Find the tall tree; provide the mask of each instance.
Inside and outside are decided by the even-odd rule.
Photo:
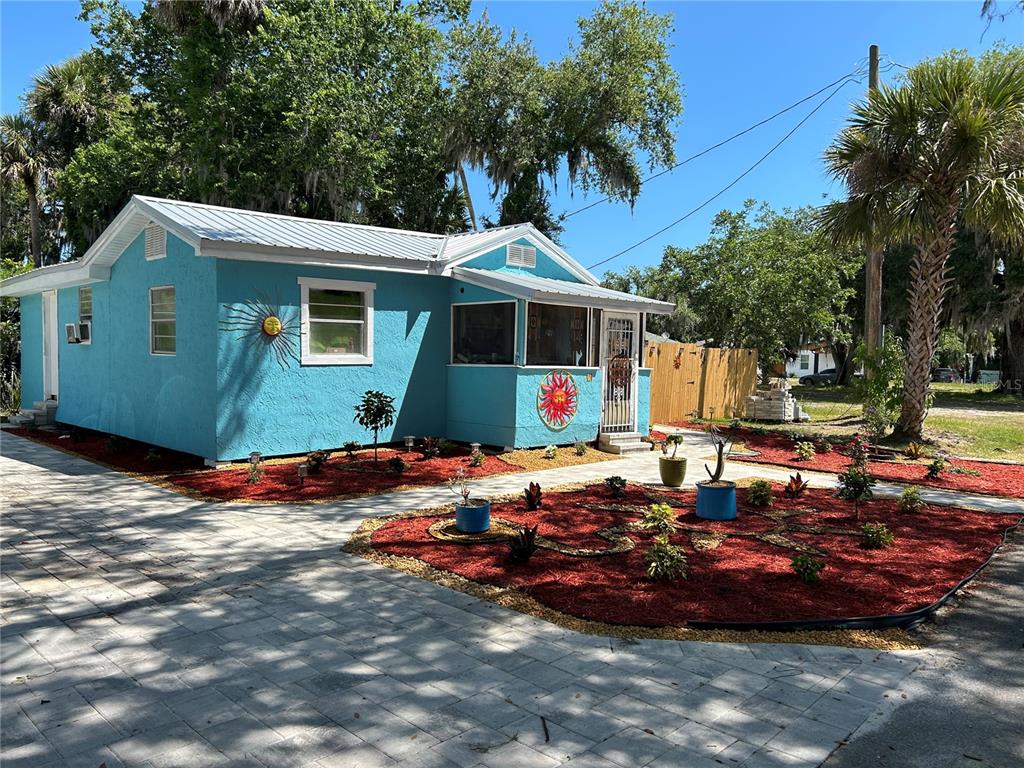
[[[820,220],[836,242],[856,242],[870,233],[889,244],[908,243],[913,247],[907,303],[907,369],[903,403],[897,431],[907,437],[920,437],[927,409],[931,364],[939,331],[938,320],[949,285],[948,260],[963,226],[1018,243],[1024,236],[1024,66],[1019,53],[994,52],[978,62],[958,51],[937,59],[922,62],[907,73],[906,81],[897,88],[882,87],[856,105],[846,127],[825,154],[830,172],[847,184],[848,199],[823,208]]]
[[[19,184],[23,186],[28,204],[30,224],[30,251],[35,268],[43,265],[41,246],[41,212],[40,197],[44,178],[48,170],[37,127],[26,115],[21,113],[0,116],[0,174],[6,184]]]

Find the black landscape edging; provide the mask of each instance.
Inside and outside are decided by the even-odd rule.
[[[1024,522],[1024,517],[1019,517],[1017,522],[1004,530],[999,544],[995,547],[982,564],[945,594],[932,604],[907,613],[862,617],[810,620],[801,620],[758,622],[730,622],[696,621],[687,622],[685,626],[692,629],[756,631],[788,631],[842,629],[871,629],[910,628],[918,625],[930,617],[980,574],[1005,545],[1010,534],[1018,530]]]

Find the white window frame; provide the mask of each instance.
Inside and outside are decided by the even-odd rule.
[[[79,306],[78,319],[78,325],[76,328],[76,336],[79,340],[78,343],[84,345],[91,345],[92,336],[91,332],[92,328],[91,324],[93,315],[93,291],[91,286],[82,286],[78,288],[78,302]],[[82,299],[83,291],[88,291],[89,301],[89,313],[87,318],[83,318],[82,311]],[[82,339],[81,329],[84,325],[88,327],[87,338]]]
[[[144,229],[144,258],[148,261],[158,260],[166,257],[167,253],[167,231],[159,225],[151,222]]]
[[[300,361],[302,365],[372,365],[374,354],[374,299],[375,283],[304,277],[298,277],[297,282],[300,287],[301,354]],[[309,291],[311,289],[359,292],[364,295],[364,354],[323,354],[313,353],[309,351],[310,328],[309,305]]]
[[[176,355],[177,330],[177,306],[176,287],[173,285],[161,285],[149,287],[149,328],[150,354],[153,356],[159,356],[163,357]],[[155,341],[154,326],[157,321],[153,318],[153,310],[154,306],[153,297],[154,291],[170,289],[174,291],[175,307],[174,311],[175,339],[175,352],[157,351],[155,348]],[[167,322],[165,319],[159,322]]]
[[[810,353],[800,353],[798,362],[799,366],[799,370],[803,371],[810,370]]]
[[[520,367],[518,349],[519,301],[513,298],[509,299],[478,301],[452,302],[450,309],[450,330],[449,353],[449,365],[457,366],[494,368],[503,367]],[[487,304],[514,304],[513,321],[513,334],[512,363],[464,363],[456,361],[454,357],[455,325],[454,319],[455,307],[461,307]]]

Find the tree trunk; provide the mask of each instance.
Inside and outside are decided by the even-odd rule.
[[[1020,392],[1024,389],[1024,306],[1020,306],[1015,314],[1006,320],[1003,330],[1003,335],[1001,347],[1001,382],[1000,387],[1003,391]]]
[[[937,236],[929,242],[919,244],[911,263],[911,278],[908,291],[907,342],[904,394],[896,434],[907,439],[917,439],[921,437],[927,410],[930,385],[931,365],[938,337],[938,321],[942,304],[949,282],[947,267],[948,258],[953,246],[956,228],[954,208],[949,211],[936,230]]]
[[[34,267],[38,268],[42,266],[42,259],[40,237],[40,211],[38,198],[34,182],[26,179],[25,184],[29,207],[30,219],[30,248]]]
[[[458,165],[458,174],[470,217],[473,230],[477,231],[477,223],[475,211],[464,169],[463,163],[460,161]]]

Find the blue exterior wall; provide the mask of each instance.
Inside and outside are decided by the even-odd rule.
[[[216,459],[223,460],[240,459],[257,450],[269,455],[300,453],[319,448],[336,448],[351,440],[370,444],[373,435],[354,422],[354,408],[366,390],[379,390],[396,398],[397,422],[379,436],[382,443],[408,435],[444,435],[446,424],[446,367],[449,357],[450,321],[449,278],[380,271],[312,267],[247,261],[217,260],[217,298],[220,326],[230,321],[232,310],[262,296],[281,306],[282,318],[295,329],[295,358],[282,368],[271,350],[243,338],[241,333],[220,328],[214,335],[217,340],[216,388],[217,392]],[[299,276],[374,283],[374,363],[370,365],[300,365],[298,332],[301,291],[297,280]]]
[[[651,369],[647,368],[640,368],[638,372],[638,380],[637,395],[638,399],[637,430],[641,435],[647,435],[650,431],[650,383]]]
[[[27,409],[32,408],[33,402],[44,399],[43,364],[43,331],[42,300],[41,293],[20,298],[21,390],[21,407]]]
[[[600,369],[590,368],[517,368],[515,447],[533,447],[596,440],[600,429],[601,377]],[[577,414],[569,425],[560,430],[553,429],[544,424],[539,414],[537,398],[541,381],[551,370],[566,370],[573,375],[579,394]]]
[[[466,365],[449,365],[447,369],[447,418],[445,433],[449,439],[506,447],[516,445],[517,421],[517,372],[522,369],[512,366]]]
[[[516,274],[525,274],[573,282],[582,282],[577,277],[541,249],[537,248],[536,261],[536,267],[531,269],[506,266],[506,247],[503,245],[460,265],[468,268],[483,269],[505,273]],[[532,243],[526,238],[521,238],[513,242],[523,245],[534,247]]]
[[[215,329],[216,319],[216,273],[214,260],[196,256],[191,246],[168,233],[166,258],[147,261],[144,257],[144,237],[140,234],[113,265],[109,281],[93,284],[92,344],[68,344],[60,333],[58,421],[110,433],[201,456],[211,456],[214,449],[215,398],[213,370],[216,363]],[[149,288],[173,284],[176,290],[176,355],[154,355],[150,354],[149,315]],[[78,320],[78,287],[58,290],[58,329]]]

